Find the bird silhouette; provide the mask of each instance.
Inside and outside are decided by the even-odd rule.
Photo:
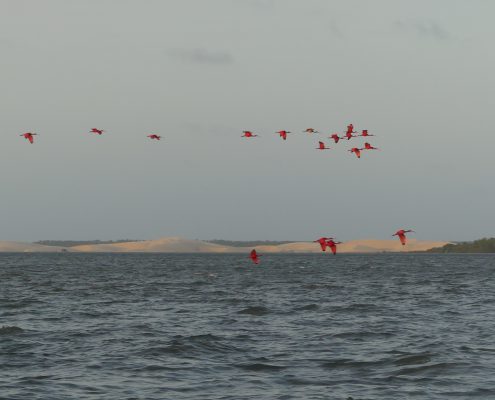
[[[258,135],[254,134],[250,131],[243,131],[243,135],[240,137],[258,137]]]
[[[262,255],[258,255],[255,249],[252,249],[250,253],[250,258],[254,264],[259,264],[259,257]]]
[[[34,136],[38,134],[34,133],[27,132],[20,135],[26,139],[32,144],[34,143]]]
[[[402,245],[405,245],[406,243],[406,238],[407,240],[405,233],[411,232],[415,232],[414,231],[409,229],[409,230],[400,229],[395,233],[391,236],[398,236],[400,241]]]
[[[280,131],[278,131],[274,133],[278,133],[280,137],[284,140],[288,139],[287,138],[287,134],[292,132],[284,130],[283,130]]]
[[[325,146],[324,142],[319,141],[318,144],[319,142],[319,147],[318,147],[315,149],[322,150],[327,150],[331,148]]]

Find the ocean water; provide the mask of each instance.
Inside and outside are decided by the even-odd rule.
[[[237,399],[495,399],[495,255],[439,255],[417,254],[341,255],[264,255],[259,266],[252,265],[246,255],[93,254],[0,254],[0,399],[19,400],[50,399]]]

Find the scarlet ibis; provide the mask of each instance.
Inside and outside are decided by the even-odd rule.
[[[347,127],[347,130],[344,137],[346,137],[348,141],[349,140],[353,137],[357,137],[356,136],[352,134],[357,132],[353,131],[353,128],[354,130],[353,124],[349,124]]]
[[[326,251],[327,243],[329,240],[333,240],[333,238],[322,237],[318,239],[313,242],[318,243],[319,243],[321,247],[322,251]]]
[[[335,133],[333,134],[329,137],[333,139],[335,143],[338,143],[341,138],[342,137],[340,137],[336,134]]]
[[[279,131],[278,131],[274,133],[278,133],[280,137],[282,137],[283,140],[286,140],[287,136],[288,133],[292,133],[290,131],[283,130]]]
[[[151,134],[146,136],[148,137],[153,140],[153,139],[156,140],[160,140],[161,138],[161,136],[155,134]]]
[[[376,135],[368,134],[368,130],[366,129],[367,130],[362,130],[362,131],[361,135],[358,136],[366,137],[370,136],[374,136]]]
[[[325,146],[324,142],[319,141],[318,144],[319,142],[319,147],[315,149],[322,150],[326,150],[331,148]]]
[[[313,128],[308,128],[302,132],[311,133],[319,133],[318,131]]]
[[[90,132],[93,133],[100,135],[102,135],[103,131],[104,133],[105,131],[100,129],[94,128],[92,128]]]
[[[330,247],[331,250],[334,255],[336,254],[337,250],[337,244],[341,244],[343,242],[336,242],[332,239],[331,239],[326,242],[326,246]]]
[[[243,131],[243,135],[240,137],[258,137],[258,135],[254,134],[250,131]]]
[[[349,150],[348,151],[352,153],[356,153],[354,154],[356,155],[358,159],[359,158],[361,157],[361,153],[360,151],[361,149],[355,147]]]
[[[254,264],[259,264],[259,258],[257,258],[261,256],[260,254],[259,256],[254,248],[250,253],[250,257]]]
[[[26,132],[28,133],[21,134],[20,136],[25,137],[23,138],[27,139],[32,145],[34,141],[34,136],[38,134],[34,133]]]
[[[380,150],[377,148],[372,146],[370,143],[367,142],[363,145],[365,145],[364,150]]]
[[[411,232],[415,232],[412,230],[406,230],[400,229],[402,230],[399,230],[394,234],[391,236],[398,236],[402,245],[405,245],[406,243],[406,237],[405,233]]]

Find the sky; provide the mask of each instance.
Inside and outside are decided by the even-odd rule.
[[[387,239],[399,228],[414,229],[418,240],[470,240],[495,235],[494,135],[493,130],[495,72],[493,1],[319,0],[131,0],[0,0],[0,199],[0,240],[34,241],[44,239],[152,239],[169,235],[197,239],[264,240],[312,240],[325,234],[343,240],[372,238]],[[365,141],[331,144],[328,135],[344,131],[348,123],[375,135],[370,142],[381,151],[365,152],[360,160],[346,150]],[[30,131],[40,134],[32,146],[18,135]],[[241,140],[242,130],[253,130],[261,137]],[[293,132],[285,143],[274,132],[283,129]],[[333,149],[319,152],[315,148],[322,138]],[[107,130],[102,137],[88,133],[93,126]],[[301,133],[308,126],[320,130],[320,136]],[[163,136],[159,143],[146,138],[150,132]]]

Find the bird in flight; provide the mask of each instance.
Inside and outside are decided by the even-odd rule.
[[[335,143],[338,143],[341,138],[342,137],[337,136],[339,135],[335,133],[333,134],[329,137],[329,138],[333,139]]]
[[[34,136],[38,134],[34,133],[27,132],[20,135],[21,136],[28,140],[32,145],[34,141]]]
[[[253,249],[250,253],[250,258],[254,264],[259,264],[259,257],[262,255],[258,255],[255,249]]]
[[[151,134],[146,136],[148,137],[153,140],[153,139],[156,140],[160,140],[161,138],[161,136],[155,134]]]
[[[412,230],[405,230],[401,229],[391,236],[398,236],[402,245],[405,245],[406,243],[406,237],[405,233],[411,232],[415,232]]]
[[[100,135],[102,135],[105,131],[100,129],[94,128],[92,128],[90,132],[93,133]]]
[[[283,130],[280,131],[278,131],[274,133],[278,133],[280,137],[284,140],[288,139],[287,138],[287,134],[292,132],[284,130]]]
[[[318,147],[315,149],[322,150],[327,150],[331,148],[325,146],[324,142],[319,141],[318,144],[319,142],[319,147]]]
[[[360,134],[359,136],[365,137],[372,136],[376,136],[372,134],[368,134],[368,130],[366,129],[367,130],[362,130],[361,136]]]
[[[308,128],[302,132],[311,133],[319,133],[318,131],[313,128]]]
[[[330,239],[326,242],[326,246],[330,247],[331,250],[334,255],[336,254],[337,250],[337,244],[341,244],[343,242],[336,242],[332,239]]]
[[[359,158],[361,157],[361,151],[360,151],[361,149],[355,147],[349,150],[348,151],[352,153],[356,153],[354,154],[356,155],[358,159]]]
[[[322,237],[318,239],[313,242],[318,243],[319,243],[322,251],[326,251],[326,247],[328,246],[327,242],[334,239],[332,238]]]
[[[367,142],[363,145],[365,145],[364,150],[380,150],[377,148],[372,146],[370,143]]]
[[[350,138],[357,137],[352,133],[358,133],[353,130],[354,129],[353,124],[349,124],[347,127],[347,130],[344,137],[346,137],[348,141]]]
[[[250,131],[243,131],[243,135],[240,137],[258,137],[258,135],[256,134],[254,134]]]

